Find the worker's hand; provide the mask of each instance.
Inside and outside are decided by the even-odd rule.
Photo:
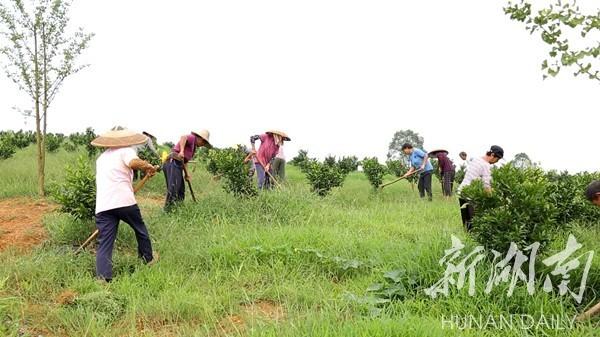
[[[186,174],[185,176],[185,180],[189,182],[191,182],[191,178],[192,179],[190,175]]]
[[[270,172],[271,164],[270,163],[265,166],[265,171]]]
[[[253,155],[256,155],[257,153],[257,152],[254,148],[253,151],[252,149],[250,153]]]
[[[158,169],[158,167],[156,166],[149,165],[144,169],[145,174],[151,177],[155,175]]]
[[[178,154],[179,158],[182,158],[179,160],[183,160],[185,158],[185,154],[184,151],[180,151]]]

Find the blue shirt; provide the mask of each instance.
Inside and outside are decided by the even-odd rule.
[[[428,157],[427,153],[420,149],[414,149],[413,153],[410,156],[410,161],[412,165],[415,169],[419,169],[422,165],[424,160]],[[426,172],[433,171],[433,167],[430,161],[428,161],[423,172]]]

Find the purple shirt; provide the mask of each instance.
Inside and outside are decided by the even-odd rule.
[[[271,161],[277,154],[279,150],[279,146],[275,144],[274,138],[272,134],[263,134],[259,136],[261,144],[258,150],[257,155],[258,158],[262,164],[266,165],[271,162]],[[254,143],[255,137],[251,137],[251,142]]]
[[[437,156],[438,160],[440,169],[442,173],[447,172],[454,170],[454,166],[452,162],[445,153],[441,152],[437,154]]]
[[[190,161],[194,155],[196,148],[196,136],[193,134],[191,134],[187,136],[186,140],[186,144],[184,148],[184,162],[187,162],[186,163]],[[180,146],[179,142],[173,147],[172,151],[175,153],[180,153]]]

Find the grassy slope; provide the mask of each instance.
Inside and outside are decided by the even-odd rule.
[[[218,328],[229,315],[242,315],[244,304],[261,300],[280,304],[286,316],[277,322],[267,319],[248,320],[242,335],[263,336],[390,336],[522,336],[521,331],[460,331],[442,330],[440,318],[449,315],[528,313],[573,314],[577,311],[571,300],[538,292],[530,298],[521,285],[511,299],[499,291],[483,295],[488,267],[479,269],[477,297],[470,297],[463,291],[446,298],[430,299],[421,293],[391,305],[377,318],[369,316],[369,306],[349,299],[349,294],[362,296],[370,284],[383,281],[384,272],[402,267],[416,276],[421,284],[430,286],[443,275],[443,268],[436,263],[450,245],[451,233],[473,246],[461,229],[456,201],[440,201],[439,185],[434,182],[435,202],[421,202],[406,182],[399,183],[377,195],[371,193],[369,185],[360,172],[349,175],[343,188],[322,199],[311,194],[301,173],[289,167],[289,186],[283,191],[265,193],[253,200],[237,200],[228,195],[199,168],[194,174],[194,184],[199,204],[190,203],[171,216],[163,214],[158,203],[143,201],[141,206],[156,249],[161,253],[161,261],[152,268],[141,265],[136,259],[134,235],[126,225],[121,226],[115,254],[115,281],[107,287],[94,283],[94,258],[92,254],[72,255],[72,245],[83,240],[94,227],[72,224],[66,216],[57,214],[46,219],[51,239],[28,256],[21,256],[11,251],[0,252],[0,334],[17,335],[19,330],[45,335],[90,336],[205,336],[223,335]],[[33,152],[30,148],[8,161],[0,162],[0,197],[35,193],[35,167],[31,166]],[[372,267],[345,272],[340,264],[324,262],[313,254],[300,252],[295,249],[317,249],[325,256],[359,260]],[[49,156],[49,179],[60,179],[63,165],[74,154],[60,153]],[[594,336],[597,322],[583,325],[572,331],[545,331],[550,336]],[[586,249],[599,249],[597,230],[575,228]],[[160,197],[165,180],[159,175],[144,190],[141,197]],[[59,305],[57,299],[67,289],[80,294],[76,305]],[[598,280],[599,265],[595,261],[593,279]],[[226,329],[232,336],[237,334],[232,327]]]

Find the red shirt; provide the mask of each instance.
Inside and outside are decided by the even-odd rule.
[[[187,136],[186,140],[186,144],[184,148],[184,162],[186,163],[190,161],[193,157],[196,149],[196,136],[193,134],[191,134]],[[172,151],[175,153],[180,153],[180,146],[179,142],[173,147]]]

